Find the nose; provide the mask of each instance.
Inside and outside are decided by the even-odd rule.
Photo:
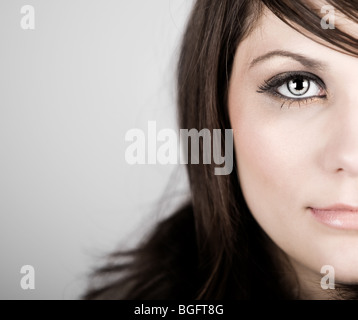
[[[322,162],[325,170],[333,173],[350,176],[358,176],[358,96],[354,97],[347,97],[337,105],[331,106],[332,110],[329,122],[327,123],[325,137],[325,143],[322,155],[323,159]]]

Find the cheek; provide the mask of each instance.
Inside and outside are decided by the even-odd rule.
[[[296,176],[295,171],[300,169],[299,162],[299,156],[297,148],[294,153],[291,149],[288,141],[288,137],[281,133],[280,128],[266,128],[247,121],[244,123],[238,123],[235,133],[235,146],[239,176],[243,189],[252,189],[251,184],[257,191],[261,190],[266,192],[259,195],[264,196],[267,191],[271,194],[270,190],[279,190],[283,191],[291,184],[295,184]]]
[[[274,232],[279,228],[283,228],[298,217],[293,211],[304,206],[304,191],[301,187],[305,185],[309,169],[307,162],[309,158],[306,146],[299,142],[298,134],[302,139],[302,134],[291,128],[285,123],[270,120],[266,117],[261,117],[267,121],[258,121],[260,115],[253,117],[248,113],[240,113],[233,117],[234,139],[239,179],[244,197],[252,213],[264,230]]]

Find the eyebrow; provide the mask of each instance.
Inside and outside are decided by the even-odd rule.
[[[249,67],[250,69],[259,63],[265,61],[274,57],[284,57],[291,58],[297,61],[307,68],[320,69],[324,69],[326,65],[323,63],[317,60],[306,57],[300,54],[289,52],[290,51],[274,50],[276,51],[271,51],[267,53],[252,60]]]

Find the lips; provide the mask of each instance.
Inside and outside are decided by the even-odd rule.
[[[340,229],[354,230],[358,230],[358,207],[348,205],[344,204],[338,204],[327,207],[309,207],[310,211],[314,218],[325,225],[335,228]]]

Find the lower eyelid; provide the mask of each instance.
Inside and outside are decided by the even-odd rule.
[[[295,99],[289,98],[283,96],[281,97],[276,97],[280,102],[281,106],[280,107],[281,109],[285,107],[289,108],[293,108],[297,107],[302,108],[311,103],[317,103],[321,100],[325,99],[327,97],[325,96],[315,96],[304,98]]]
[[[324,95],[311,96],[307,97],[299,98],[293,98],[285,96],[275,91],[268,92],[269,96],[270,95],[278,101],[281,101],[281,108],[283,108],[287,103],[289,108],[290,107],[294,104],[299,104],[299,106],[312,102],[321,100],[327,98],[327,94],[323,90]]]

